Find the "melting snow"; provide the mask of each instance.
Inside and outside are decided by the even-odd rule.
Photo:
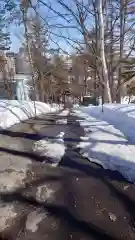
[[[56,119],[56,124],[67,124],[67,119],[58,119],[57,121]]]
[[[47,217],[45,213],[39,211],[35,211],[33,212],[32,212],[28,215],[26,223],[26,229],[30,231],[35,232],[38,230],[38,225],[43,219]]]
[[[0,203],[0,231],[4,231],[3,230],[13,224],[12,223],[12,222],[15,217],[16,219],[17,213],[15,212],[14,205],[12,204],[4,204]]]
[[[68,116],[69,113],[69,109],[66,109],[60,113],[59,116]]]
[[[33,152],[34,152],[38,155],[47,157],[51,159],[52,163],[58,163],[62,160],[61,159],[65,153],[66,147],[64,146],[64,142],[63,138],[64,136],[64,132],[59,132],[61,133],[56,136],[56,139],[48,140],[49,139],[44,139],[34,142],[33,147]]]
[[[37,189],[36,196],[37,201],[42,202],[46,201],[47,200],[52,198],[55,192],[55,191],[48,186],[46,185],[41,185],[43,186],[39,186]]]

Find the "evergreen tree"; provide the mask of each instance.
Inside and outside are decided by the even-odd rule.
[[[1,9],[0,10],[0,50],[4,50],[8,47],[10,38],[9,37],[9,33],[7,32],[6,25],[6,19],[5,14],[6,16],[5,10]]]
[[[15,8],[16,6],[15,1],[11,0],[1,0],[0,3],[0,50],[8,50],[10,45],[10,35],[8,29],[10,23],[11,23],[10,19],[11,19],[12,12]]]

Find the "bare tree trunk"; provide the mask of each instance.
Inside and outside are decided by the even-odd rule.
[[[7,94],[9,100],[13,99],[12,98],[12,93],[11,86],[8,80],[9,80],[8,77],[8,71],[7,62],[5,58],[5,57],[4,55],[0,61],[1,67],[0,65],[0,70],[2,73],[2,74],[4,85],[5,90]]]
[[[7,93],[9,101],[10,100],[12,100],[12,92],[11,87],[8,81],[7,71],[6,70],[4,65],[3,77],[5,90]]]
[[[113,57],[114,51],[113,46],[114,38],[113,19],[113,7],[112,0],[110,0],[109,3],[109,17],[108,15],[109,23],[109,35],[110,33],[109,40],[110,40],[109,43],[109,82],[111,94],[112,100],[112,103],[114,98],[113,93],[114,79],[113,64],[113,59],[114,61]]]
[[[35,99],[33,99],[36,100],[36,91],[34,76],[33,71],[33,66],[31,57],[31,53],[29,43],[28,31],[27,26],[27,5],[25,10],[25,6],[22,5],[21,10],[22,10],[23,24],[24,24],[25,36],[26,40],[27,48],[28,57],[31,70],[32,77],[32,81],[34,90],[34,97]],[[36,106],[35,102],[34,100],[34,105],[35,114],[36,116]]]
[[[100,47],[99,45],[100,53],[101,60],[102,66],[103,77],[104,87],[105,99],[111,103],[112,101],[110,89],[109,84],[108,76],[108,72],[106,60],[105,55],[105,48],[104,44],[105,46],[104,35],[104,25],[103,12],[102,8],[103,8],[102,4],[102,0],[98,0],[98,7],[99,23],[100,40]],[[100,77],[102,77],[101,75]]]
[[[44,102],[45,101],[45,97],[44,90],[45,89],[44,84],[44,75],[41,69],[39,69],[39,74],[38,72],[39,78],[39,98],[41,102]]]
[[[125,4],[125,0],[120,0],[120,53],[119,62],[120,60],[118,75],[118,82],[117,89],[119,89],[119,90],[116,97],[116,102],[120,103],[121,101],[121,82],[122,66],[123,65],[122,62],[123,57],[124,45],[124,38],[125,22],[125,8],[126,8]]]
[[[84,95],[87,95],[87,68],[85,64],[85,61],[84,63]]]
[[[98,16],[96,8],[96,3],[93,2],[94,6],[94,10],[95,14],[94,19],[95,17],[95,52],[96,56],[99,56],[98,55]],[[97,87],[97,70],[95,66],[94,73],[93,76],[94,74],[94,95],[96,98],[98,94]],[[96,58],[95,56],[95,65],[96,67],[97,65],[97,57]]]
[[[129,104],[131,100],[131,96],[129,96],[128,103]]]

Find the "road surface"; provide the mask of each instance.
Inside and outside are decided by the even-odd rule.
[[[135,239],[135,190],[134,186],[125,180],[119,173],[105,170],[100,166],[90,162],[81,156],[77,145],[84,133],[82,128],[78,125],[77,118],[70,113],[67,117],[59,115],[55,113],[41,116],[24,122],[14,126],[7,130],[1,131],[0,140],[0,239],[17,240],[35,240],[39,239],[46,240],[59,240],[63,239],[67,240],[71,240],[116,239]],[[59,165],[55,168],[44,162],[44,158],[35,156],[32,151],[33,142],[45,137],[54,138],[61,132],[65,132],[64,143],[66,146],[66,151]],[[59,120],[67,118],[67,124]]]

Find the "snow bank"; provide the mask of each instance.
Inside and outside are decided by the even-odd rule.
[[[96,162],[100,164],[105,168],[113,170],[118,170],[122,174],[129,180],[135,182],[135,157],[134,159],[135,153],[135,104],[129,104],[127,105],[123,104],[107,104],[104,106],[104,110],[103,114],[101,110],[102,110],[101,106],[80,107],[73,112],[81,118],[80,123],[82,127],[83,125],[85,132],[85,137],[82,138],[82,142],[78,145],[81,149],[82,154],[90,160]]]
[[[94,117],[99,118],[104,121],[106,121],[110,124],[114,125],[115,128],[120,130],[128,140],[133,141],[131,142],[135,143],[135,104],[105,104],[103,110],[103,114],[102,112],[102,108],[101,106],[97,107],[94,107],[82,108],[82,111],[87,113],[93,116]]]
[[[62,107],[55,104],[51,105],[44,103],[40,102],[36,102],[28,101],[20,102],[16,100],[0,100],[0,128],[5,129],[15,124],[27,119],[35,116],[35,108],[36,110],[36,115],[39,115],[44,113],[53,112],[58,110]]]

